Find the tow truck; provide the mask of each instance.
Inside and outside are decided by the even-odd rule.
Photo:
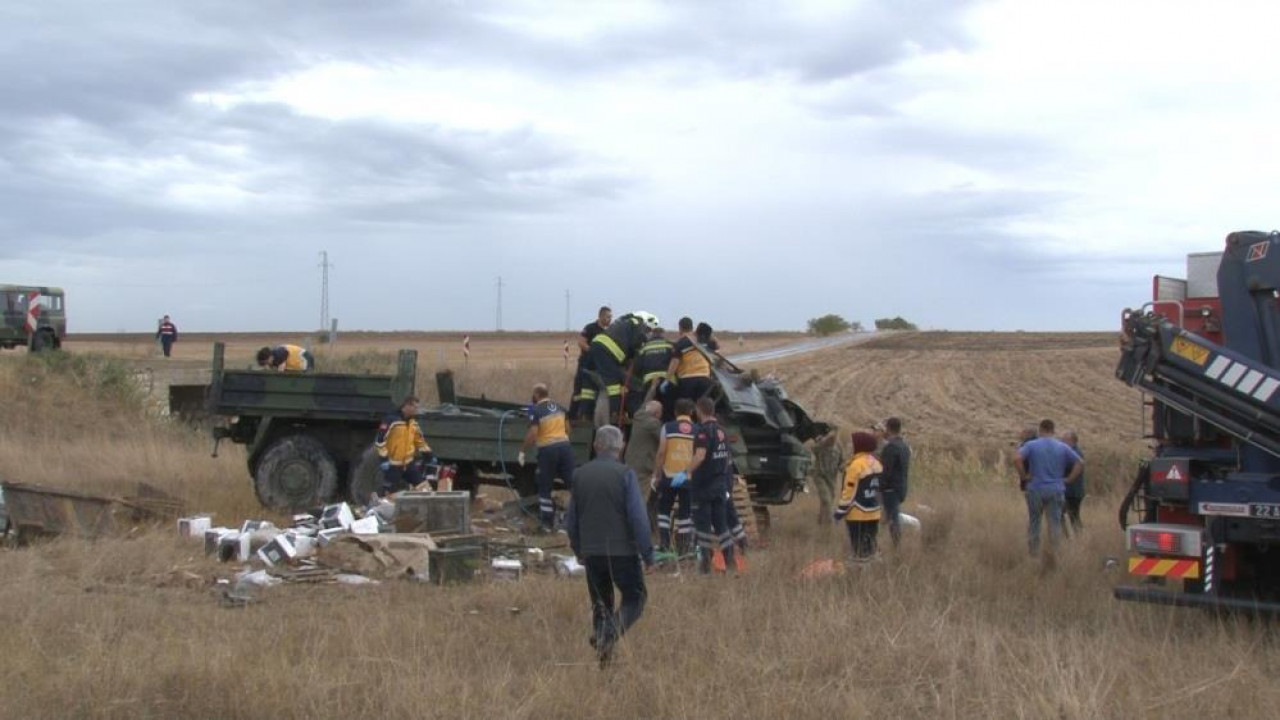
[[[1151,415],[1147,436],[1155,441],[1152,457],[1142,463],[1119,508],[1119,521],[1126,534],[1129,573],[1133,582],[1113,590],[1119,600],[1273,613],[1280,610],[1280,232],[1245,231],[1228,234],[1223,252],[1190,254],[1186,278],[1154,277],[1151,302],[1122,314],[1121,357],[1115,373],[1120,380],[1142,390]]]

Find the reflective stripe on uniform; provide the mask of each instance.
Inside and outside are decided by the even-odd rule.
[[[591,342],[597,343],[604,347],[620,363],[624,362],[626,356],[622,349],[611,337],[603,333],[594,338]]]

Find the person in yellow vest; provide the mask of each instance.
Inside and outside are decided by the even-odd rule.
[[[675,406],[676,419],[663,425],[655,461],[652,487],[658,493],[657,520],[659,531],[659,551],[666,553],[672,550],[673,510],[679,501],[679,510],[675,518],[676,550],[680,555],[692,550],[693,527],[689,474],[694,454],[694,440],[697,427],[693,419],[696,405],[689,399],[679,399]]]
[[[877,548],[877,533],[881,515],[880,484],[882,466],[874,454],[877,444],[875,436],[871,433],[862,431],[852,433],[853,456],[846,469],[840,503],[834,514],[835,520],[844,520],[849,534],[854,561],[867,561],[875,556]]]
[[[375,438],[375,447],[382,460],[380,467],[383,474],[379,490],[381,497],[387,497],[417,485],[423,481],[421,469],[415,461],[421,456],[431,456],[431,450],[424,437],[417,419],[419,400],[413,396],[408,396],[402,402],[398,411],[387,416],[381,424]]]
[[[555,478],[560,477],[566,489],[571,491],[575,466],[569,434],[570,424],[564,409],[549,398],[548,386],[540,383],[533,387],[533,404],[529,411],[530,426],[518,457],[518,464],[523,467],[525,463],[526,451],[537,444],[537,467],[536,482],[539,502],[541,529],[544,533],[554,531],[555,505],[552,493]]]
[[[680,339],[676,342],[673,349],[674,355],[670,361],[667,373],[667,381],[673,386],[676,398],[687,398],[695,402],[709,392],[713,386],[711,378],[711,364],[707,357],[697,346],[693,321],[688,317],[682,317],[679,322]]]
[[[257,353],[256,358],[258,366],[286,372],[309,372],[314,370],[315,366],[313,357],[309,351],[299,346],[286,344],[274,347],[263,347]]]

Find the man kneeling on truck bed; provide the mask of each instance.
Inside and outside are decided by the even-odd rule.
[[[256,359],[258,366],[275,370],[291,372],[310,372],[315,368],[314,360],[310,352],[304,348],[293,345],[281,345],[273,348],[269,347],[263,347],[257,352]]]
[[[398,412],[387,417],[380,426],[375,441],[375,446],[379,455],[383,460],[381,465],[382,477],[379,493],[384,497],[418,485],[423,481],[421,470],[415,462],[419,454],[430,457],[431,451],[416,420],[419,399],[409,395],[403,401]]]

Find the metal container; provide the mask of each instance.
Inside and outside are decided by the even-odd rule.
[[[402,533],[438,533],[471,534],[470,514],[470,494],[463,491],[455,492],[405,492],[398,495],[395,500],[396,509],[395,520],[396,531]]]
[[[460,546],[434,549],[429,551],[429,573],[431,582],[440,585],[472,581],[482,566],[482,551],[480,547],[472,546]]]

